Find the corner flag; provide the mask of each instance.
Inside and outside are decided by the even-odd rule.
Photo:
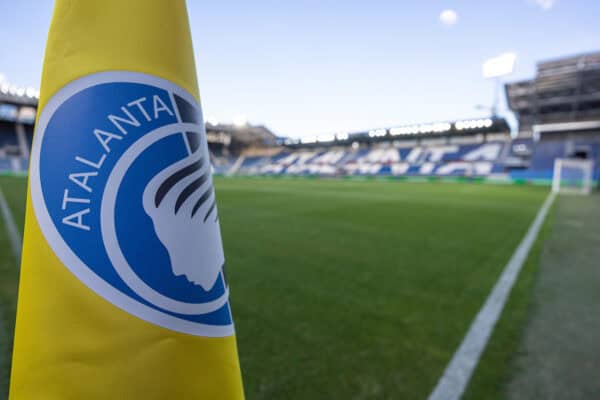
[[[126,0],[79,1],[57,0],[46,50],[36,128],[32,148],[20,286],[10,392],[10,400],[67,399],[243,399],[243,392],[229,295],[210,160],[199,98],[185,0]]]

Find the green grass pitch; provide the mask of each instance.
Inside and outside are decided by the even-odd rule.
[[[215,182],[235,321],[247,399],[352,399],[425,398],[433,388],[478,310],[533,219],[547,192],[544,188],[473,184],[376,181],[245,178],[216,178]],[[3,225],[0,231],[0,300],[2,320],[2,359],[6,361],[14,314],[16,273]],[[7,196],[18,222],[22,223],[25,179],[1,178],[0,184]],[[527,302],[527,284],[517,284],[518,296],[508,306],[521,307]],[[503,353],[514,345],[514,327],[501,339]],[[479,398],[494,394],[497,387],[487,384],[475,392]],[[498,365],[497,370],[483,375],[487,383],[501,378],[503,367]],[[510,324],[511,314],[505,312],[501,320]],[[527,268],[525,279],[530,279],[535,268]]]
[[[0,216],[0,399],[4,399],[8,390],[10,363],[17,297],[18,281],[18,268],[9,240],[4,221]],[[24,219],[26,186],[26,179],[13,177],[0,177],[0,187],[4,194],[15,220],[19,224],[19,228],[22,232]]]

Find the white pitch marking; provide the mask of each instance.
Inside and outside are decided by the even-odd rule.
[[[546,199],[522,241],[513,254],[483,306],[472,323],[460,346],[454,354],[452,359],[446,368],[436,387],[430,395],[428,400],[457,400],[461,398],[485,348],[492,332],[506,303],[511,290],[527,258],[528,254],[536,239],[548,212],[555,198],[555,194],[551,192]]]
[[[9,208],[2,190],[0,187],[0,210],[3,216],[5,222],[6,228],[9,238],[10,244],[17,262],[17,266],[20,267],[21,259],[22,241],[21,236],[18,230],[14,221],[13,216]]]

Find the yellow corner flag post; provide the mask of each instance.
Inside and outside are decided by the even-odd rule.
[[[81,1],[57,0],[47,45],[36,128],[32,148],[20,286],[10,390],[10,400],[75,399],[243,399],[243,393],[222,245],[208,150],[199,99],[185,0],[103,0]]]

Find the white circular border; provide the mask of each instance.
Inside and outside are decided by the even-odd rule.
[[[202,303],[189,303],[175,300],[160,293],[145,283],[133,270],[123,254],[118,242],[115,224],[115,212],[116,200],[121,182],[130,167],[140,154],[150,146],[163,138],[174,135],[179,135],[183,132],[201,132],[197,124],[179,123],[163,126],[146,134],[136,141],[122,154],[112,170],[107,180],[101,206],[100,214],[102,239],[111,263],[121,278],[133,291],[152,304],[163,309],[182,315],[198,315],[211,313],[217,310],[227,303],[229,291],[224,283],[224,293],[217,299]]]
[[[74,95],[88,88],[105,83],[137,83],[155,86],[168,92],[170,96],[175,93],[200,108],[193,96],[175,84],[167,80],[146,74],[126,71],[111,71],[92,74],[78,79],[66,85],[55,94],[47,103],[41,113],[34,133],[30,165],[30,185],[32,202],[39,226],[50,246],[60,260],[75,276],[96,293],[119,308],[146,321],[171,330],[196,336],[215,337],[226,337],[234,334],[234,327],[233,323],[221,326],[198,323],[178,318],[155,309],[133,299],[116,289],[101,278],[82,262],[80,258],[71,250],[57,230],[46,208],[43,196],[39,168],[41,149],[46,128],[55,111],[68,99]]]

